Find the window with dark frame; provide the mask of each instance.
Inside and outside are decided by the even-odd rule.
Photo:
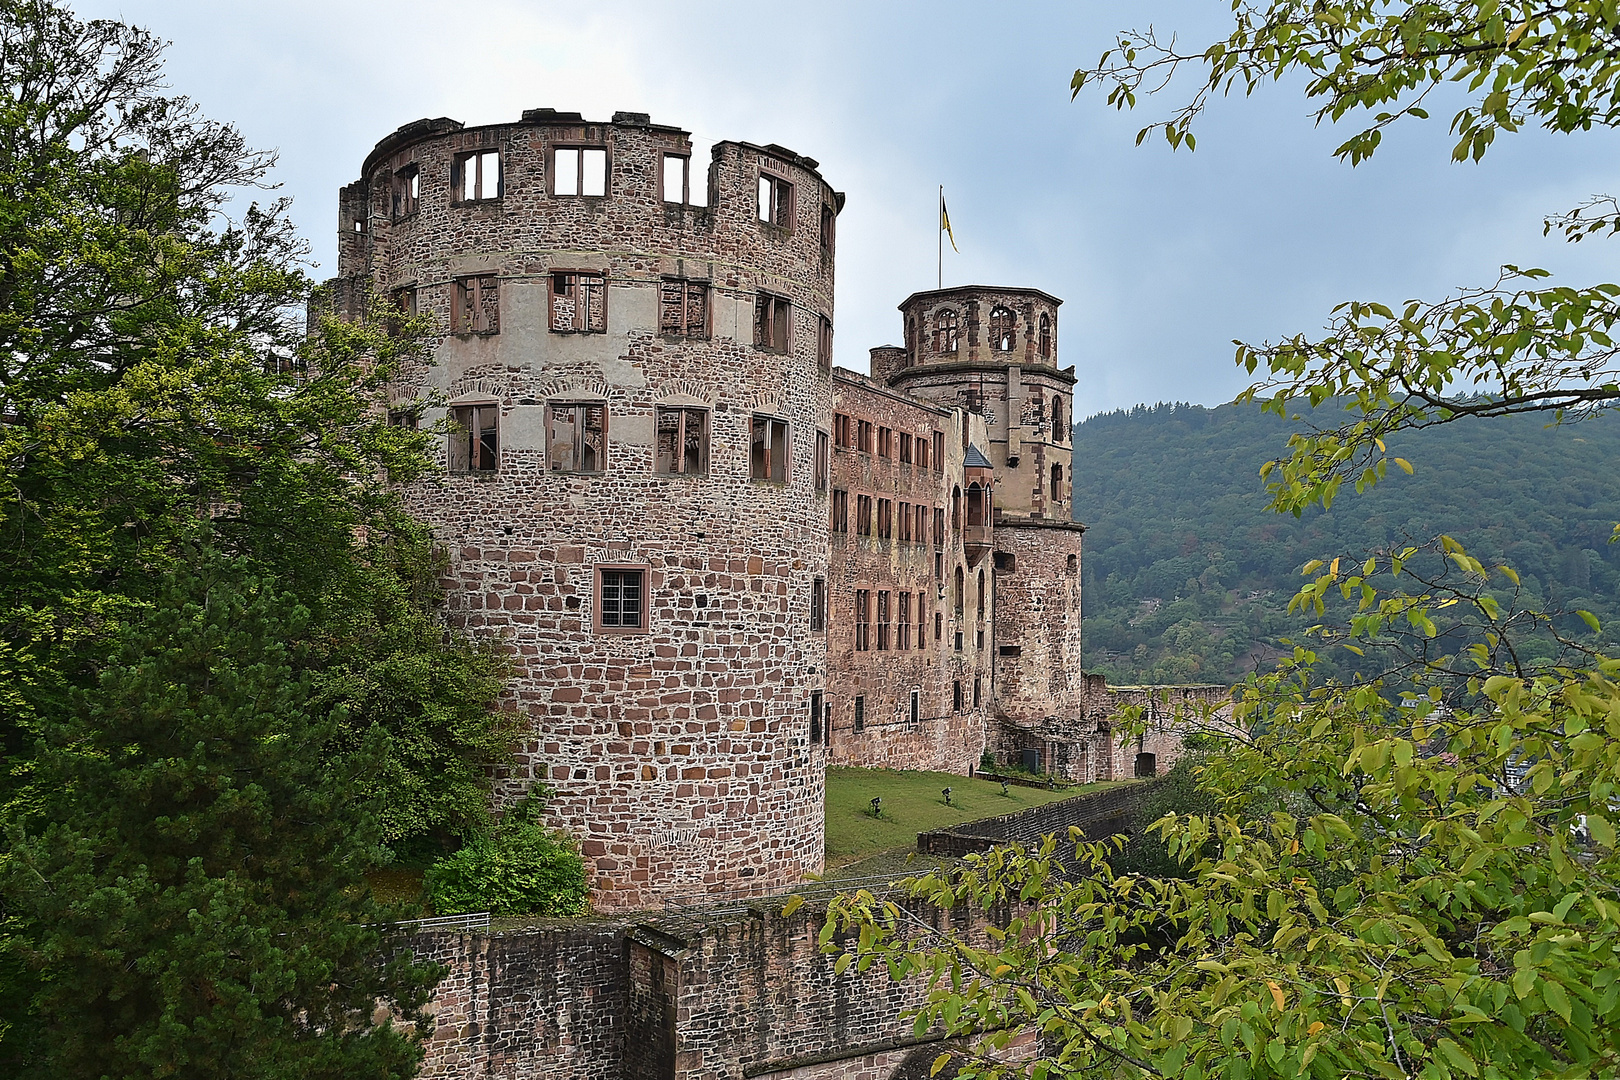
[[[1016,317],[1010,309],[998,305],[992,309],[989,319],[989,338],[992,349],[996,351],[1009,352],[1014,350],[1016,342]]]
[[[865,722],[864,696],[857,696],[854,700],[854,730],[858,732],[864,730]]]
[[[453,279],[452,288],[451,327],[452,333],[488,336],[499,333],[499,283],[496,275],[478,275]]]
[[[644,627],[644,593],[645,571],[640,569],[599,569],[600,590],[597,610],[599,626],[606,629],[640,629]]]
[[[606,289],[605,275],[598,272],[556,272],[550,275],[550,331],[560,333],[606,333],[605,311]]]
[[[502,175],[500,150],[495,149],[483,149],[458,155],[454,160],[452,168],[452,188],[457,203],[467,203],[484,201],[499,198],[502,193]]]
[[[576,146],[572,147],[557,147],[553,152],[553,177],[552,194],[558,196],[604,197],[607,193],[607,157],[605,148]]]
[[[834,489],[831,494],[830,530],[836,532],[848,532],[848,492],[841,489]]]
[[[420,168],[413,164],[396,171],[393,177],[392,216],[396,221],[418,213],[420,196]]]
[[[877,651],[888,651],[890,643],[890,592],[886,590],[879,590],[877,598]]]
[[[572,473],[598,473],[606,470],[607,403],[592,403],[548,403],[546,419],[547,464],[549,471]]]
[[[686,155],[667,154],[662,155],[662,200],[667,203],[686,204],[690,202],[689,172],[690,158]]]
[[[785,179],[762,170],[759,176],[758,197],[758,215],[761,222],[791,230],[794,219],[794,185]]]
[[[451,407],[450,411],[453,429],[450,435],[449,470],[453,472],[492,472],[498,470],[499,432],[499,406],[495,404],[474,404]]]
[[[963,711],[964,703],[962,680],[953,680],[953,712],[959,713]]]
[[[937,506],[934,510],[933,541],[936,549],[944,547],[945,531],[944,509]]]
[[[826,586],[823,578],[815,577],[812,581],[810,604],[810,616],[809,620],[810,630],[814,632],[819,632],[825,629]]]
[[[921,722],[921,691],[917,689],[911,689],[909,697],[909,723],[914,728]]]
[[[954,309],[943,309],[935,314],[934,351],[939,354],[952,354],[958,351],[960,327],[959,317]]]
[[[822,711],[823,691],[816,690],[811,692],[810,696],[809,719],[809,743],[813,745],[820,744],[823,738],[822,727]]]
[[[872,496],[861,494],[856,497],[856,531],[858,535],[870,536],[872,532]]]
[[[830,442],[829,433],[819,430],[816,434],[815,479],[815,487],[817,491],[823,491],[828,488],[830,480]]]
[[[420,403],[412,402],[388,408],[387,413],[387,425],[410,430],[418,430],[420,426],[421,412]]]
[[[783,483],[787,482],[790,444],[788,421],[781,419],[763,416],[753,416],[751,426],[750,453],[751,478],[755,480]]]
[[[919,651],[927,648],[927,610],[925,593],[917,592],[916,647]]]
[[[791,305],[788,299],[761,292],[756,299],[754,333],[754,346],[774,352],[785,353],[790,349]]]
[[[870,635],[871,613],[869,590],[855,590],[855,651],[868,651],[870,646]]]
[[[655,473],[670,475],[702,475],[708,472],[709,444],[709,413],[708,409],[680,406],[661,406],[656,409],[655,424]]]
[[[704,339],[708,337],[708,283],[681,279],[666,279],[661,283],[660,297],[659,333],[666,337],[689,339]]]

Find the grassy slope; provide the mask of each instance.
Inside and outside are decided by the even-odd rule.
[[[1008,813],[1068,797],[1099,786],[1052,791],[1015,786],[1003,797],[1000,784],[947,773],[844,767],[828,767],[825,810],[827,867],[831,870],[895,848],[914,848],[918,832]],[[881,819],[870,816],[870,799],[878,795],[884,800]],[[952,805],[947,808],[940,790],[948,785],[952,790]]]

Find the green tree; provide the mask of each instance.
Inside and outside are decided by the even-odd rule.
[[[371,898],[362,873],[378,859],[379,830],[354,788],[379,746],[334,761],[323,754],[342,722],[342,706],[321,706],[310,673],[299,673],[293,654],[307,639],[309,612],[247,573],[243,563],[200,552],[191,566],[168,579],[147,615],[120,635],[120,646],[93,687],[75,690],[68,715],[48,722],[35,764],[45,825],[32,835],[15,826],[7,892],[34,928],[23,954],[48,975],[36,1002],[46,1025],[40,1075],[220,1077],[397,1077],[412,1073],[421,1051],[412,1031],[372,1019],[378,1003],[390,1004],[405,1021],[416,1021],[439,971],[413,962],[407,949],[379,960],[385,914]]]

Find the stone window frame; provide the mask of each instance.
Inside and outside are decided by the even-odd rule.
[[[876,501],[876,521],[875,528],[877,537],[884,540],[892,540],[894,529],[894,500],[879,496]]]
[[[848,490],[834,488],[831,493],[830,502],[830,531],[846,533],[849,531],[849,517]]]
[[[852,447],[854,443],[854,425],[850,415],[842,413],[834,413],[833,426],[834,445],[840,449]]]
[[[896,521],[895,538],[897,542],[910,544],[913,539],[913,520],[912,505],[904,501],[898,501],[896,505],[895,514]]]
[[[672,403],[654,405],[653,475],[663,477],[706,477],[709,472],[713,409],[706,405]],[[673,461],[674,468],[669,470],[660,469],[659,436],[664,413],[679,413],[676,431],[678,451]],[[701,414],[701,426],[698,465],[691,469],[686,468],[686,446],[692,414]],[[606,433],[604,425],[604,451],[606,443]]]
[[[856,498],[855,531],[858,536],[871,536],[873,525],[873,496],[865,493],[857,493]]]
[[[859,452],[870,454],[874,452],[875,432],[875,427],[870,421],[857,419],[856,424],[856,436],[855,449]]]
[[[810,607],[809,628],[811,632],[825,632],[827,623],[826,612],[827,596],[826,579],[818,576],[812,578],[810,601]]]
[[[568,334],[606,333],[609,325],[608,301],[610,293],[610,280],[606,270],[598,268],[576,268],[560,266],[551,268],[546,272],[547,288],[547,328],[549,333]],[[583,279],[599,278],[600,327],[589,326],[589,303],[585,305],[587,325],[581,325],[581,306],[576,293],[571,327],[558,327],[556,315],[556,303],[559,292],[559,278],[575,279],[568,285],[567,291],[585,290],[585,296],[589,296],[591,284]]]
[[[657,187],[661,201],[666,205],[690,205],[690,182],[691,154],[665,149],[660,152],[659,157]],[[682,161],[681,174],[681,193],[679,201],[668,198],[668,161],[673,158]]]
[[[766,291],[761,290],[756,293],[754,315],[753,346],[762,351],[780,354],[791,353],[793,341],[794,306],[790,298]]]
[[[1018,335],[1018,316],[1012,309],[1004,305],[998,304],[992,307],[987,320],[988,342],[991,351],[1007,353],[1016,351]]]
[[[647,635],[651,633],[651,608],[650,597],[652,576],[650,566],[645,563],[623,562],[596,563],[592,570],[592,634],[608,636]],[[604,572],[617,573],[640,573],[640,622],[639,626],[607,625],[603,623],[604,605]]]
[[[708,340],[711,336],[713,291],[711,282],[707,280],[665,276],[660,279],[659,292],[658,335],[667,340]],[[665,313],[671,286],[679,286],[681,290],[680,321],[678,329],[672,330],[666,328]],[[694,292],[701,293],[701,303],[697,306],[701,314],[702,325],[694,329],[688,318],[692,311],[691,299]]]
[[[895,644],[896,651],[909,651],[911,647],[910,624],[912,593],[908,591],[898,592],[896,617]]]
[[[910,432],[900,431],[898,435],[897,457],[898,463],[910,465],[914,463],[913,444],[913,437]]]
[[[891,623],[893,608],[891,590],[882,589],[877,591],[877,613],[876,617],[877,633],[876,651],[890,651],[892,638]]]
[[[947,307],[940,309],[933,313],[933,319],[935,326],[933,337],[933,352],[937,355],[955,355],[960,350],[961,323],[960,316],[956,309]]]
[[[750,418],[749,453],[750,480],[755,483],[788,484],[791,480],[793,469],[792,464],[793,424],[787,418],[765,413],[753,413]],[[762,427],[764,434],[762,457],[763,472],[756,471],[757,467],[754,458],[754,431]],[[782,439],[780,459],[781,475],[772,475],[776,445],[775,433],[780,430]]]
[[[870,651],[871,641],[871,589],[855,589],[854,594],[854,632],[853,639],[855,652]]]
[[[500,146],[481,146],[456,153],[452,158],[450,178],[451,205],[458,206],[484,205],[499,201],[504,196],[504,176],[505,154]],[[486,193],[485,164],[489,155],[494,155],[496,170],[495,189],[492,194]],[[476,163],[473,175],[473,194],[465,195],[468,162]]]
[[[1038,352],[1043,360],[1052,360],[1052,327],[1050,313],[1042,312],[1039,319],[1038,342]]]
[[[818,316],[817,355],[818,368],[824,372],[830,371],[832,365],[833,345],[833,323],[825,314]]]
[[[854,713],[853,730],[857,732],[863,731],[865,726],[865,699],[864,695],[857,695],[854,700]]]
[[[1051,465],[1050,476],[1051,500],[1056,503],[1062,501],[1063,470],[1061,464],[1055,463]]]
[[[914,688],[909,691],[908,716],[908,725],[912,730],[921,724],[921,689]]]
[[[814,465],[814,484],[816,492],[826,491],[830,485],[831,459],[831,442],[830,433],[818,429],[816,433],[816,443]]]
[[[421,170],[419,163],[411,162],[394,171],[391,176],[391,202],[392,220],[396,222],[404,220],[417,214],[420,208],[420,192]]]
[[[1054,394],[1052,402],[1052,433],[1054,442],[1063,443],[1068,441],[1068,429],[1064,421],[1063,414],[1065,410],[1063,396],[1059,394]]]
[[[451,282],[450,324],[452,334],[459,336],[493,336],[499,334],[500,292],[500,276],[493,272],[455,276]],[[494,296],[494,318],[490,319],[484,300],[491,291]]]
[[[793,233],[796,220],[796,186],[783,167],[762,159],[758,170],[758,198],[756,208],[756,217],[760,225],[780,230],[789,236]]]
[[[824,201],[821,207],[820,230],[820,242],[821,256],[824,262],[830,262],[834,258],[836,242],[836,224],[837,210],[833,205]]]
[[[611,443],[611,410],[609,402],[602,398],[561,398],[546,401],[543,419],[543,431],[545,467],[546,474],[595,476],[605,474],[607,470]],[[596,469],[566,469],[558,468],[552,454],[551,428],[553,411],[560,409],[584,409],[601,408],[601,447]],[[583,440],[586,429],[581,421],[578,430],[575,447],[576,461],[583,456]]]
[[[944,434],[938,430],[932,433],[932,446],[933,468],[936,474],[944,474]]]
[[[918,469],[927,470],[930,466],[931,439],[927,436],[919,434],[915,438],[916,447],[914,463]]]
[[[549,180],[547,191],[550,196],[556,198],[603,199],[611,196],[611,178],[612,154],[606,143],[600,142],[565,141],[551,145],[548,152]],[[602,153],[602,193],[593,195],[584,193],[586,172],[584,154],[589,151],[598,151]],[[575,154],[575,189],[572,193],[557,191],[560,172],[557,163],[559,154]]]
[[[894,443],[893,430],[887,427],[879,426],[877,430],[876,445],[876,456],[886,459],[893,458]]]
[[[486,473],[498,473],[500,466],[501,424],[501,402],[492,397],[453,401],[446,409],[450,429],[448,438],[446,471],[453,475],[475,476]],[[493,413],[494,431],[493,462],[483,465],[484,443],[481,434],[485,429],[478,425],[484,409]],[[456,447],[458,440],[467,440],[467,453],[459,456]],[[466,412],[473,414],[471,425],[460,415]]]

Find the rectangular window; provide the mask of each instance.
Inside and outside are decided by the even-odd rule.
[[[954,650],[957,654],[963,652],[964,640],[964,632],[958,629],[954,634]]]
[[[934,640],[938,642],[942,641],[943,623],[943,612],[937,611],[934,614]]]
[[[550,330],[561,333],[604,333],[606,329],[605,307],[606,291],[605,274],[589,272],[557,272],[550,276]]]
[[[851,418],[844,414],[834,414],[834,439],[835,445],[841,448],[854,446],[853,426]]]
[[[909,700],[909,722],[912,727],[919,725],[921,718],[920,695],[920,690],[914,689],[910,691]]]
[[[785,354],[790,348],[791,304],[787,299],[761,292],[756,299],[754,342],[756,347]]]
[[[898,534],[896,539],[904,543],[911,541],[911,525],[912,519],[910,503],[900,502],[897,508]]]
[[[916,464],[921,468],[925,469],[929,466],[930,456],[930,448],[929,441],[923,436],[919,435],[916,439]]]
[[[898,611],[896,635],[896,649],[901,651],[910,650],[910,623],[912,594],[908,592],[900,592],[898,596]]]
[[[981,678],[976,676],[973,681],[973,695],[972,700],[973,706],[976,710],[981,707]]]
[[[943,553],[937,550],[939,543],[938,537],[936,537],[935,572],[936,581],[943,582]]]
[[[855,590],[855,651],[867,651],[870,646],[871,611],[869,590]]]
[[[389,408],[387,412],[387,421],[388,425],[410,430],[418,430],[420,426],[420,407],[414,402],[396,407]]]
[[[786,483],[788,471],[789,449],[788,424],[785,420],[767,417],[756,416],[751,419],[751,479]]]
[[[920,545],[926,545],[928,541],[929,508],[918,504],[915,508],[915,521],[914,542]]]
[[[393,202],[392,209],[393,217],[397,220],[416,214],[419,209],[420,187],[420,168],[414,164],[395,172],[393,180]]]
[[[911,464],[913,460],[913,438],[911,434],[903,432],[898,436],[898,460],[904,464]]]
[[[708,284],[704,282],[670,279],[666,279],[661,284],[659,331],[662,336],[689,339],[702,339],[708,337]]]
[[[926,602],[924,593],[920,592],[917,595],[917,614],[916,649],[921,650],[926,649],[928,636],[927,629]]]
[[[811,691],[809,714],[809,737],[808,741],[812,744],[820,744],[823,738],[822,731],[822,711],[823,691]]]
[[[953,680],[953,711],[959,713],[963,711],[964,704],[962,684],[960,680]]]
[[[856,446],[858,450],[868,453],[872,453],[874,448],[873,426],[870,422],[862,420],[857,422],[857,439]]]
[[[394,314],[390,317],[386,330],[391,337],[396,337],[402,332],[403,322],[417,314],[417,295],[414,285],[391,290],[390,303]]]
[[[870,536],[872,532],[872,497],[867,495],[858,495],[856,499],[856,531],[858,535]]]
[[[846,490],[836,489],[831,492],[831,511],[830,530],[837,532],[848,532],[848,494]]]
[[[824,261],[832,258],[834,251],[836,210],[834,206],[823,203],[821,210],[820,230],[821,250]]]
[[[613,630],[626,630],[643,629],[645,625],[645,610],[644,597],[645,571],[640,569],[599,569],[598,628]]]
[[[817,356],[818,366],[824,371],[830,369],[832,362],[832,323],[826,316],[820,316],[818,320]]]
[[[498,468],[498,438],[499,406],[493,404],[454,406],[450,411],[454,428],[450,436],[449,470],[453,472],[471,472],[494,471]]]
[[[661,474],[701,475],[707,473],[709,449],[709,413],[706,409],[681,407],[658,407],[656,411],[655,432],[655,472]]]
[[[830,482],[830,440],[827,432],[818,431],[816,435],[815,480],[816,490],[823,491],[827,489]]]
[[[458,203],[481,201],[498,198],[502,193],[502,175],[500,154],[498,150],[490,149],[461,154],[456,157],[453,164],[452,187]]]
[[[789,181],[762,171],[759,178],[758,199],[759,221],[790,230],[794,220],[794,187]]]
[[[940,507],[934,508],[933,536],[934,546],[938,549],[943,547],[945,535],[944,514],[944,509]],[[936,578],[943,576],[936,570]]]
[[[663,200],[667,203],[685,204],[689,202],[689,157],[665,153],[662,157],[662,186]]]
[[[892,538],[893,514],[893,501],[888,499],[881,498],[877,499],[877,534],[880,538],[887,539]]]
[[[859,731],[864,730],[865,720],[864,696],[856,696],[854,703],[854,730]]]
[[[582,147],[559,147],[554,151],[553,194],[560,196],[602,197],[606,195],[607,177],[606,149]]]
[[[893,433],[891,429],[880,426],[877,430],[877,456],[884,458],[889,458],[893,456]]]
[[[877,601],[877,650],[882,651],[888,651],[890,642],[890,592],[886,590],[879,590]]]
[[[933,468],[936,473],[943,473],[944,457],[944,435],[935,431],[932,435],[933,453]]]
[[[546,432],[548,467],[551,472],[592,473],[606,471],[606,442],[607,408],[606,403],[552,403],[547,406]]]
[[[453,333],[462,334],[491,335],[499,333],[499,291],[498,278],[493,275],[480,275],[454,279],[452,287],[451,328]]]
[[[816,576],[812,581],[809,624],[811,631],[818,632],[825,629],[825,614],[826,592],[825,579]]]

